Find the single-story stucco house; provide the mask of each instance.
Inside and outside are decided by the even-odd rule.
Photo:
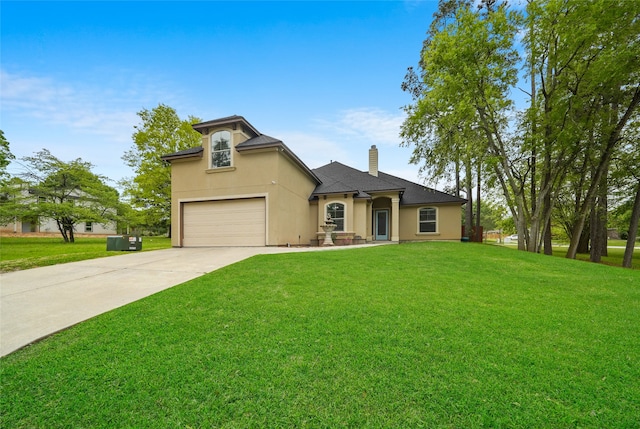
[[[166,155],[161,158],[171,163],[172,209],[172,245],[176,247],[209,246],[271,246],[316,244],[325,235],[321,228],[329,214],[337,225],[335,236],[338,244],[390,241],[461,240],[461,206],[466,200],[378,171],[378,149],[373,145],[369,151],[369,171],[363,172],[335,161],[312,170],[280,140],[260,133],[243,116],[231,116],[192,125],[203,136],[201,146]]]

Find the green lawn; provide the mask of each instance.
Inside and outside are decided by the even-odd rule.
[[[608,245],[608,256],[603,256],[601,262],[603,264],[621,268],[626,245],[626,241],[620,240],[609,240]],[[561,242],[553,244],[553,255],[559,257],[566,257],[568,245],[566,242]],[[640,243],[637,243],[632,258],[632,269],[640,269]],[[577,254],[575,259],[582,261],[589,261],[591,255],[587,254]],[[517,243],[500,244],[498,245],[513,249],[517,249]],[[495,241],[487,243],[496,245]]]
[[[2,427],[13,428],[213,428],[265,427],[512,428],[639,428],[640,407],[640,272],[468,243],[425,243],[334,251],[257,256],[95,318],[3,358],[0,362]]]
[[[608,256],[602,256],[601,263],[604,264],[616,267],[621,267],[625,249],[623,248],[608,248]],[[632,269],[640,269],[640,250],[635,248],[632,260]],[[554,256],[565,257],[568,249],[559,247],[554,249],[553,252]],[[582,261],[589,261],[591,255],[587,254],[577,254],[575,259]]]
[[[86,238],[82,237],[76,238],[75,243],[65,243],[61,237],[8,237],[2,236],[0,240],[0,272],[5,272],[58,264],[121,254],[121,252],[106,251],[107,238]],[[171,247],[170,239],[163,237],[143,237],[142,250],[153,250]]]

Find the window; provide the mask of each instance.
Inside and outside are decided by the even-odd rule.
[[[211,151],[212,155],[211,162],[211,167],[216,168],[227,167],[231,166],[231,133],[228,131],[217,131],[211,137]]]
[[[435,233],[437,230],[437,213],[436,208],[421,208],[419,211],[419,233]]]
[[[344,212],[345,214],[344,204],[338,203],[331,203],[326,206],[326,214],[331,217],[333,221],[336,225],[336,231],[344,231]]]
[[[93,227],[92,222],[86,222],[85,225],[85,232],[91,232],[93,231]]]

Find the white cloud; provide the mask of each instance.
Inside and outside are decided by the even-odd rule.
[[[337,160],[346,164],[350,158],[349,153],[337,143],[331,139],[310,133],[297,131],[285,131],[278,133],[274,133],[273,137],[280,139],[310,168],[316,168]]]
[[[346,136],[355,141],[366,141],[372,144],[377,144],[393,146],[398,146],[400,143],[400,128],[405,118],[404,113],[400,112],[393,113],[376,108],[355,108],[339,112],[337,119],[333,121],[323,120],[318,122],[324,127],[330,129],[339,134]]]
[[[403,168],[379,169],[383,172],[415,183],[424,184],[425,182],[424,178],[419,175],[419,167],[414,165],[408,165]]]
[[[0,70],[0,90],[2,94],[2,100],[1,109],[4,114],[9,113],[15,116],[48,124],[66,127],[76,132],[103,136],[111,141],[121,143],[130,140],[132,128],[138,120],[135,106],[116,106],[112,101],[112,97],[100,88],[78,88],[68,83],[56,81],[49,77],[24,76]]]
[[[361,108],[345,110],[333,115],[334,119],[323,118],[313,120],[311,125],[305,131],[281,130],[269,130],[265,133],[282,140],[309,168],[317,168],[334,160],[365,172],[368,168],[369,147],[373,144],[379,145],[379,165],[381,171],[419,183],[423,181],[418,175],[419,166],[408,164],[412,149],[400,147],[399,129],[404,119],[403,113],[395,115],[380,109]]]

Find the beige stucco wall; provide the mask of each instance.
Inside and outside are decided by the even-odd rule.
[[[211,146],[210,135],[217,131],[226,129],[232,133],[233,147],[249,138],[242,131],[225,128],[211,129],[202,139],[203,153],[202,159],[173,160],[172,165],[172,246],[181,246],[181,202],[216,200],[228,198],[265,197],[267,216],[267,245],[296,244],[300,242],[308,245],[312,235],[309,223],[309,207],[308,198],[315,186],[314,181],[296,165],[278,148],[261,149],[239,152],[232,150],[232,167],[216,169],[210,169]]]
[[[461,213],[459,204],[452,204],[448,205],[433,205],[402,207],[400,210],[400,241],[450,240],[460,240],[461,236]],[[438,231],[435,233],[419,233],[419,227],[418,223],[419,215],[419,208],[432,207],[437,209],[437,225]]]
[[[301,168],[286,155],[281,152],[277,158],[277,178],[272,200],[274,208],[270,217],[271,228],[270,245],[299,244],[308,245],[315,236],[314,231],[315,223],[311,223],[309,197],[315,188],[316,184]]]
[[[371,209],[370,211],[371,205],[369,201],[364,199],[354,199],[354,229],[355,235],[365,239],[371,235],[371,215],[370,217]]]

